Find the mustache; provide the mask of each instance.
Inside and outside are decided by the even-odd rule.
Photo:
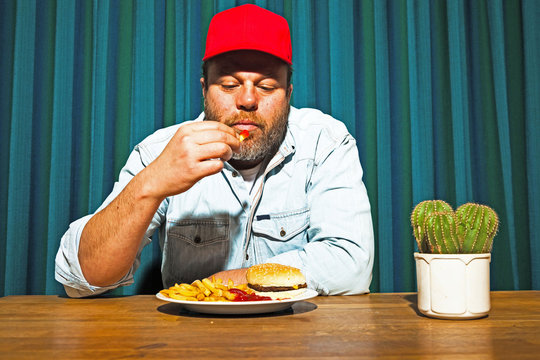
[[[224,119],[223,118],[223,123],[226,125],[231,126],[237,123],[247,120],[255,124],[260,128],[264,128],[264,122],[256,113],[241,111],[231,116]]]

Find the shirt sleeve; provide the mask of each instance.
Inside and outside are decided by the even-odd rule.
[[[83,275],[78,258],[78,252],[80,239],[83,229],[93,215],[88,215],[71,223],[68,230],[61,239],[59,249],[56,256],[55,263],[55,278],[58,282],[62,283],[68,296],[73,297],[83,297],[101,294],[120,286],[127,286],[134,282],[133,277],[134,273],[140,264],[140,255],[143,248],[151,242],[151,237],[156,228],[160,226],[164,218],[163,209],[163,202],[154,217],[142,240],[134,263],[129,272],[121,279],[116,283],[106,287],[98,287],[90,285]],[[118,181],[115,183],[112,191],[100,207],[96,210],[95,214],[108,205],[120,193],[133,177],[145,167],[146,163],[142,158],[143,148],[137,146],[130,155],[126,164],[120,173]]]
[[[315,165],[308,194],[310,205],[310,225],[308,231],[308,242],[302,249],[289,251],[270,258],[266,262],[275,262],[300,268],[306,277],[309,287],[324,295],[347,295],[367,293],[371,282],[374,252],[374,237],[370,205],[366,189],[362,180],[363,172],[358,155],[355,139],[348,134],[338,145],[323,152],[315,159]]]

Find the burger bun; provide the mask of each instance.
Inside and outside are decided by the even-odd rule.
[[[275,300],[279,299],[294,298],[304,293],[307,287],[306,280],[303,274],[298,268],[274,263],[267,263],[252,266],[248,270],[246,276],[249,288],[253,289],[257,295],[270,297]]]

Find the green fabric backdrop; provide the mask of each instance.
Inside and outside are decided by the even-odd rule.
[[[342,120],[356,137],[371,203],[376,236],[376,255],[372,292],[416,291],[413,254],[415,247],[409,223],[410,210],[423,199],[441,198],[456,206],[468,201],[486,203],[498,211],[502,225],[495,240],[491,268],[492,290],[540,288],[540,225],[540,1],[532,0],[410,0],[320,1],[269,0],[253,2],[288,18],[293,40],[294,83],[293,106],[316,107]],[[133,146],[157,128],[192,119],[201,111],[200,66],[207,27],[213,13],[245,2],[241,1],[145,1],[1,0],[0,11],[0,295],[23,294],[63,294],[63,288],[54,281],[54,258],[60,239],[70,222],[96,209],[105,198]],[[153,291],[162,287],[158,278],[160,258],[158,242],[146,247],[135,285],[116,291],[119,295]]]

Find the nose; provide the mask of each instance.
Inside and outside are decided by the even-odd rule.
[[[240,92],[237,97],[236,102],[237,109],[245,111],[256,111],[258,107],[258,98],[255,86],[249,84],[245,84],[242,88]]]

